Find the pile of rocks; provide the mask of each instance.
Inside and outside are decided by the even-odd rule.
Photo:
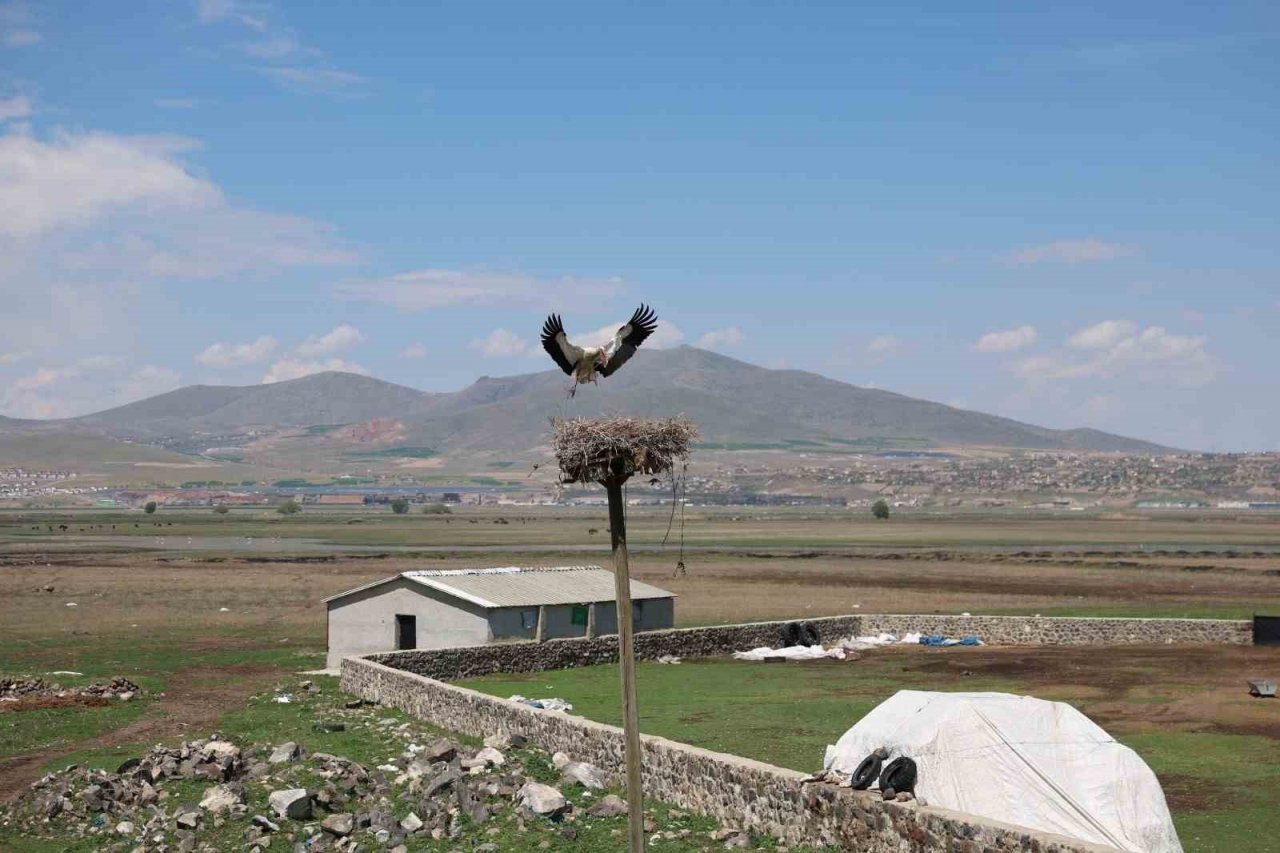
[[[65,688],[56,683],[50,683],[39,677],[28,679],[0,678],[0,701],[15,701],[27,699],[83,697],[128,700],[132,699],[141,694],[141,688],[127,678],[116,676],[109,682],[95,682],[85,687]]]
[[[436,842],[471,851],[497,851],[510,833],[547,833],[542,848],[576,838],[603,819],[625,819],[627,802],[606,790],[620,780],[599,768],[560,752],[550,755],[519,734],[497,732],[477,747],[423,732],[416,724],[383,716],[376,708],[354,701],[343,709],[327,708],[321,737],[343,725],[370,733],[393,757],[380,764],[358,762],[333,752],[309,751],[296,742],[250,744],[217,735],[172,747],[158,746],[117,766],[114,772],[75,766],[45,776],[0,811],[0,829],[55,839],[90,839],[93,848],[118,853],[153,851],[200,853],[234,849],[252,853],[289,848],[313,851],[403,851]],[[651,840],[689,840],[682,848],[754,846],[754,838],[742,831],[723,828],[710,835],[683,827],[672,811],[661,828],[651,814],[645,821]],[[625,825],[608,830],[622,840]]]

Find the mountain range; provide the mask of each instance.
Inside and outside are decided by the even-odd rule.
[[[626,369],[568,398],[569,379],[557,370],[499,378],[483,377],[456,393],[430,393],[357,374],[330,372],[278,383],[248,386],[191,386],[98,413],[53,422],[0,418],[0,464],[18,462],[9,448],[19,436],[27,449],[60,436],[166,450],[175,455],[295,471],[326,471],[397,464],[464,469],[475,460],[520,457],[544,451],[550,417],[625,413],[641,415],[685,414],[698,423],[706,449],[832,451],[972,447],[1160,453],[1169,450],[1156,444],[1086,428],[1055,430],[876,389],[854,386],[805,371],[768,369],[694,347],[639,352]]]

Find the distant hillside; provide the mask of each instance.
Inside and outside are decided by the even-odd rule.
[[[416,441],[453,450],[528,449],[531,436],[545,436],[548,417],[626,412],[645,415],[686,414],[699,423],[705,442],[731,446],[802,446],[806,443],[872,448],[882,443],[925,446],[947,445],[1138,452],[1160,452],[1168,450],[1152,443],[1087,429],[1054,430],[874,389],[862,388],[803,371],[767,369],[693,347],[638,353],[626,369],[596,386],[584,387],[572,401],[566,399],[568,378],[556,371],[495,379],[483,378],[457,394],[441,395],[427,414],[405,421]]]
[[[550,417],[623,413],[646,415],[685,414],[698,422],[707,446],[727,450],[873,450],[951,446],[1167,453],[1159,445],[1089,429],[1055,430],[874,389],[861,388],[803,371],[768,369],[692,347],[639,352],[625,370],[568,398],[569,379],[557,370],[498,378],[485,377],[455,393],[433,394],[359,375],[330,372],[275,384],[246,386],[192,386],[110,410],[64,421],[0,421],[0,435],[23,436],[48,443],[61,434],[146,443],[184,452],[186,459],[208,464],[207,456],[275,470],[336,471],[381,468],[431,468],[447,458],[453,468],[465,468],[469,460],[510,459],[533,452],[546,442]],[[76,445],[78,459],[90,447]]]
[[[233,434],[255,429],[355,423],[382,417],[408,417],[427,410],[435,395],[369,377],[337,372],[327,372],[284,382],[249,386],[190,386],[121,407],[67,421],[68,425],[96,429],[118,436],[141,437],[175,437],[194,434]]]

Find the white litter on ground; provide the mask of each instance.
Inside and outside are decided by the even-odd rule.
[[[291,696],[287,694],[280,694],[273,697],[273,702],[280,704],[288,704],[294,702]]]
[[[1067,703],[999,693],[947,693],[902,690],[872,710],[826,751],[824,768],[851,774],[872,751],[883,746],[893,757],[906,756],[916,761],[918,776],[915,793],[935,806],[1138,853],[1183,853],[1159,782],[1144,760]]]
[[[573,710],[573,705],[565,700],[558,698],[553,698],[532,699],[518,695],[509,696],[510,701],[518,702],[537,709],[544,710],[562,712],[569,712]]]
[[[760,647],[744,652],[733,652],[733,658],[746,661],[761,661],[771,658],[780,658],[788,660],[811,660],[827,658],[843,660],[847,657],[845,649],[837,647],[827,651],[821,644],[812,646],[795,646],[776,649],[768,647]]]

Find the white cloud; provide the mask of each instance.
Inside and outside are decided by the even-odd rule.
[[[1009,253],[1004,256],[1005,260],[1019,264],[1034,264],[1049,261],[1072,263],[1093,262],[1111,260],[1136,254],[1136,249],[1128,245],[1090,238],[1074,240],[1059,240],[1044,244],[1026,247]]]
[[[354,373],[362,375],[371,375],[371,371],[361,365],[338,358],[315,360],[300,359],[291,355],[287,356],[272,364],[261,380],[261,384],[266,384],[300,378],[322,372],[335,371]]]
[[[262,4],[241,2],[237,0],[197,0],[196,7],[199,20],[204,24],[220,23],[229,21],[243,25],[257,31],[265,31],[269,25],[263,15],[264,9]]]
[[[211,345],[195,356],[195,361],[208,367],[221,368],[239,367],[257,363],[266,359],[274,352],[277,342],[272,336],[261,336],[254,341],[240,344],[218,343]]]
[[[199,104],[196,98],[172,97],[163,97],[154,99],[155,106],[165,109],[193,109]]]
[[[695,346],[707,349],[729,348],[741,345],[745,340],[745,333],[738,326],[731,326],[708,332],[703,335],[695,342]]]
[[[1024,348],[1034,343],[1037,338],[1037,330],[1029,324],[1012,329],[989,332],[980,337],[978,341],[972,346],[973,351],[988,353],[1002,353],[1013,352]]]
[[[0,43],[7,47],[19,47],[33,45],[42,41],[42,35],[32,27],[36,20],[25,3],[20,0],[12,0],[12,2],[0,3]]]
[[[131,336],[147,333],[139,315],[154,311],[154,291],[177,282],[234,277],[239,282],[259,280],[285,269],[350,264],[357,258],[328,225],[299,217],[249,209],[228,200],[214,182],[189,170],[183,159],[197,144],[181,137],[132,137],[90,132],[57,132],[47,138],[13,131],[0,135],[0,299],[0,338],[6,350],[31,350],[41,362],[62,361],[99,348],[128,346]]]
[[[0,219],[0,237],[30,238],[61,227],[81,225],[107,215],[132,208],[147,208],[153,211],[208,207],[223,203],[221,194],[213,184],[188,173],[177,157],[195,146],[193,141],[177,137],[127,137],[98,133],[76,134],[60,132],[47,142],[25,133],[10,133],[0,138],[0,208],[6,212]]]
[[[351,94],[357,86],[367,82],[367,77],[331,68],[296,66],[263,66],[256,69],[261,73],[293,91],[304,94]]]
[[[681,345],[685,340],[685,334],[673,323],[659,319],[657,328],[642,346],[647,349],[660,349],[671,348]],[[578,333],[567,329],[567,337],[576,344],[587,346],[601,346],[613,339],[622,323],[613,323],[585,333]]]
[[[427,349],[422,343],[413,343],[401,350],[397,357],[404,359],[423,359],[427,354]]]
[[[357,87],[368,81],[366,77],[337,69],[320,59],[325,53],[305,44],[302,37],[283,22],[282,16],[273,4],[266,2],[245,2],[241,0],[197,0],[196,7],[199,21],[204,24],[232,23],[246,27],[260,35],[255,41],[232,44],[232,49],[266,63],[254,69],[285,88],[304,94],[348,95],[357,93]],[[300,60],[314,64],[299,64]]]
[[[472,341],[469,346],[480,351],[488,357],[506,357],[520,355],[529,350],[529,343],[511,331],[503,328],[498,328],[483,338]]]
[[[872,365],[879,365],[900,354],[905,348],[905,342],[893,335],[881,335],[871,339],[865,347],[865,363]]]
[[[1133,335],[1137,330],[1137,325],[1131,321],[1123,320],[1106,320],[1079,330],[1068,339],[1068,346],[1079,349],[1106,349],[1114,346],[1121,341]]]
[[[33,105],[31,99],[23,94],[7,98],[0,98],[0,122],[29,117],[33,112]]]
[[[98,355],[60,366],[45,366],[15,380],[0,393],[0,411],[12,416],[39,418],[59,418],[70,417],[121,405],[171,390],[179,385],[179,375],[175,372],[152,364],[130,369],[122,358]]]
[[[314,49],[306,48],[302,45],[296,35],[291,32],[280,32],[258,41],[241,44],[237,48],[248,55],[259,59],[274,60],[302,53],[315,53]]]
[[[1127,379],[1145,382],[1164,382],[1190,386],[1205,385],[1215,378],[1217,370],[1216,359],[1207,351],[1207,338],[1173,335],[1161,326],[1150,326],[1140,330],[1132,323],[1114,321],[1109,325],[1103,322],[1082,330],[1068,340],[1068,345],[1086,352],[1079,355],[1063,352],[1024,359],[1013,365],[1014,372],[1023,378],[1035,381],[1086,379]]]
[[[545,279],[524,274],[442,269],[423,269],[382,278],[342,284],[337,289],[338,295],[346,300],[384,303],[408,314],[451,305],[516,305],[561,310],[568,306],[579,308],[593,307],[609,301],[622,291],[622,282],[620,278],[598,279],[563,278]]]
[[[344,323],[336,327],[328,333],[322,336],[311,336],[296,347],[295,351],[297,355],[309,358],[344,351],[364,342],[365,336],[357,327]]]

